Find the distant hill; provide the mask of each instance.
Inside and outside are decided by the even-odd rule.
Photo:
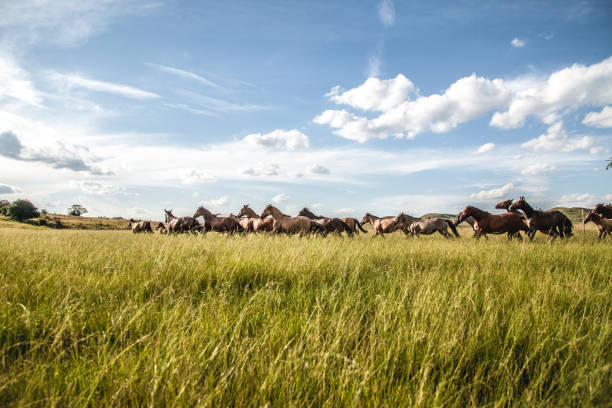
[[[577,223],[575,222],[581,223],[583,219],[582,213],[584,212],[584,216],[593,209],[588,208],[576,207],[555,207],[550,210],[557,210],[561,212],[567,216],[572,222]]]
[[[428,213],[423,215],[422,214],[419,218],[425,219],[432,218],[437,218],[435,217],[453,220],[455,219],[456,215],[452,214],[438,213]]]
[[[72,216],[57,214],[50,214],[50,213],[38,218],[32,219],[22,223],[12,220],[8,217],[0,216],[0,227],[15,228],[33,228],[37,227],[46,228],[59,228],[74,229],[97,230],[125,230],[129,229],[128,220],[118,217],[111,218],[99,217]]]

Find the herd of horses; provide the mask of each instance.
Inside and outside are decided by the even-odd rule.
[[[495,205],[496,209],[505,209],[507,213],[493,214],[469,205],[451,221],[447,218],[437,217],[423,219],[410,216],[402,212],[394,217],[378,217],[367,212],[360,222],[354,218],[340,218],[317,216],[307,208],[303,208],[295,217],[283,213],[272,205],[267,205],[260,215],[245,204],[237,215],[221,216],[201,206],[196,211],[192,217],[176,217],[171,210],[165,210],[165,223],[158,223],[155,230],[165,234],[186,233],[206,233],[212,231],[231,234],[244,233],[298,234],[301,236],[311,234],[326,236],[332,233],[352,237],[360,232],[368,233],[362,226],[369,223],[375,236],[385,237],[383,234],[401,231],[407,236],[431,235],[437,232],[447,238],[459,236],[456,226],[464,221],[473,228],[475,238],[487,237],[488,234],[507,234],[509,240],[515,238],[521,240],[523,231],[531,242],[538,231],[550,237],[550,241],[572,236],[572,223],[567,216],[557,210],[540,211],[535,209],[521,196],[517,201],[505,200]],[[597,225],[599,239],[612,235],[612,204],[599,204],[582,220],[585,224],[590,221]],[[130,218],[130,226],[133,232],[153,232],[150,221],[136,221]]]

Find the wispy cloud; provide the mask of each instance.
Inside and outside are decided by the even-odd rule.
[[[495,148],[495,144],[493,143],[486,143],[482,145],[477,149],[476,153],[480,154],[483,153],[490,151]]]
[[[393,0],[382,0],[379,4],[378,8],[378,12],[381,23],[389,28],[395,24],[395,8]]]
[[[27,72],[21,68],[12,56],[4,52],[0,52],[0,100],[7,97],[14,98],[31,105],[40,106],[42,102],[42,95],[36,88],[32,82]]]
[[[22,193],[22,190],[16,187],[7,184],[1,183],[0,184],[0,194],[17,194]]]
[[[136,88],[131,86],[109,82],[102,81],[86,78],[75,74],[69,75],[58,73],[53,73],[51,77],[58,81],[61,81],[68,86],[80,87],[94,91],[116,94],[125,97],[137,99],[150,99],[161,98],[158,94]]]
[[[511,42],[511,45],[516,48],[520,48],[525,46],[525,41],[515,37]]]
[[[222,89],[222,87],[216,83],[202,76],[189,71],[173,67],[149,63],[147,65],[182,78],[193,80],[201,83],[207,86],[212,87],[218,89]]]
[[[241,112],[259,110],[267,109],[266,107],[253,104],[243,104],[199,94],[195,92],[183,89],[178,89],[174,91],[179,95],[204,108],[217,112],[225,113],[234,112]]]

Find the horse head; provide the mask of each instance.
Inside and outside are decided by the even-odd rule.
[[[165,222],[169,222],[172,218],[175,218],[173,214],[172,213],[172,209],[168,210],[164,209],[165,215]]]
[[[270,203],[269,205],[267,205],[263,211],[260,216],[262,219],[268,216],[268,215],[272,215],[272,212],[274,208]]]
[[[592,211],[590,212],[589,212],[585,218],[584,217],[583,224],[585,224],[589,222],[589,221],[593,221],[595,217],[596,218],[599,217],[599,214],[598,214],[593,211]]]

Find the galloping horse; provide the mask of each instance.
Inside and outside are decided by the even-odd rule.
[[[513,235],[522,230],[527,230],[527,227],[522,216],[516,213],[510,212],[507,213],[494,215],[472,206],[467,206],[460,214],[457,223],[461,222],[471,215],[476,221],[476,227],[477,229],[475,237],[478,238],[489,233],[497,234],[508,233],[508,239],[511,240]],[[517,238],[522,239],[519,234]]]
[[[477,224],[476,220],[472,217],[470,216],[466,218],[461,221],[459,221],[459,213],[455,218],[454,226],[457,227],[461,222],[465,222],[471,226],[473,230],[473,237],[476,237],[477,228]]]
[[[244,231],[241,225],[234,218],[230,217],[219,217],[208,210],[201,206],[195,212],[193,217],[197,218],[201,215],[204,219],[204,232],[212,231],[221,232],[227,232],[232,234],[236,232],[242,232]]]
[[[601,203],[600,203],[595,206],[595,207],[592,212],[600,215],[604,217],[605,218],[612,219],[612,204],[605,205]]]
[[[288,234],[294,234],[299,233],[301,236],[308,233],[318,233],[323,232],[322,227],[314,221],[306,217],[300,216],[294,217],[284,214],[277,208],[271,205],[268,205],[261,214],[261,219],[271,215],[274,220],[272,232],[276,234],[282,232]]]
[[[248,205],[244,205],[238,214],[238,217],[247,216],[248,222],[248,231],[259,232],[261,231],[268,232],[272,231],[273,227],[273,218],[262,218],[253,210]]]
[[[411,229],[412,224],[423,220],[420,218],[416,218],[403,213],[400,213],[398,217],[398,221],[396,225],[396,229],[402,231],[406,236],[410,236],[414,235]]]
[[[359,234],[360,231],[365,233],[369,232],[363,228],[358,220],[354,218],[348,217],[346,217],[341,219],[355,234]]]
[[[559,211],[555,210],[543,211],[534,210],[526,201],[522,195],[518,201],[514,202],[509,208],[510,212],[516,209],[522,209],[529,230],[528,235],[531,241],[535,235],[536,230],[551,236],[551,242],[559,235],[561,240],[565,235],[572,236],[572,223],[566,216]]]
[[[391,233],[397,230],[398,224],[403,218],[404,213],[400,213],[398,216],[391,218],[380,218],[369,213],[366,213],[361,221],[361,224],[369,223],[373,228],[375,232],[375,236],[379,235],[384,238],[384,233]]]
[[[313,220],[319,224],[324,230],[325,234],[335,232],[340,236],[345,231],[349,237],[353,237],[353,232],[350,227],[338,218],[330,218],[321,216],[317,216],[305,207],[299,212],[298,216],[303,216]]]
[[[602,236],[604,237],[612,235],[612,219],[605,218],[601,215],[593,210],[588,214],[583,221],[583,225],[591,221],[597,225],[598,233],[598,240],[601,240]]]
[[[164,223],[160,222],[159,222],[157,226],[155,227],[155,231],[159,231],[160,234],[167,234],[168,232]]]
[[[238,222],[242,228],[245,233],[251,231],[249,219],[247,218],[243,218],[239,216],[237,216],[232,213],[230,213],[229,217],[232,218]]]
[[[165,221],[167,224],[167,229],[168,233],[181,233],[195,231],[199,230],[201,227],[197,220],[192,217],[177,217],[172,214],[172,210],[168,210],[164,209],[165,213]]]
[[[513,203],[513,199],[509,199],[500,202],[495,205],[495,208],[498,209],[504,209],[508,211],[506,212],[510,212],[510,207]]]
[[[131,228],[133,233],[148,232],[153,232],[149,221],[140,221],[138,222],[132,219],[129,220],[129,225]]]
[[[410,226],[410,230],[412,234],[417,236],[421,234],[428,235],[438,232],[446,238],[450,238],[451,236],[448,232],[448,228],[449,226],[455,236],[456,237],[460,237],[456,229],[454,224],[449,220],[442,218],[436,217],[423,220],[413,221]]]

